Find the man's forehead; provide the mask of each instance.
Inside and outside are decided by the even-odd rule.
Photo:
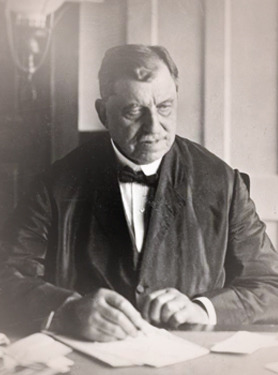
[[[145,73],[144,68],[138,72],[143,75],[143,79],[139,79],[140,77],[135,78],[135,77],[124,76],[115,81],[113,90],[115,95],[125,96],[132,95],[141,94],[143,95],[152,92],[156,93],[157,95],[161,94],[162,95],[169,94],[176,92],[176,86],[174,80],[165,64],[160,64],[157,69],[152,71],[153,75],[144,76],[149,72]]]
[[[165,69],[169,71],[168,67],[167,67],[163,61],[157,58],[151,60],[151,62],[149,62],[142,66],[136,67],[134,68],[132,73],[134,73],[130,75],[140,81],[147,81],[151,80],[158,75],[161,71],[165,70]]]

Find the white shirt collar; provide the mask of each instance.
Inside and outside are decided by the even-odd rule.
[[[111,138],[111,142],[117,158],[121,164],[128,166],[135,171],[143,171],[143,173],[147,176],[155,174],[158,170],[162,160],[162,158],[159,159],[153,162],[148,164],[140,165],[136,164],[122,154],[116,146],[112,139]]]

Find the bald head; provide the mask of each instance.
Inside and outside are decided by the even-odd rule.
[[[161,62],[165,64],[169,71],[175,83],[177,90],[178,88],[178,70],[168,51],[164,47],[158,46],[133,45],[131,44],[111,48],[106,53],[103,59],[99,73],[99,77],[100,93],[102,98],[106,99],[114,93],[114,86],[115,82],[122,78],[129,78],[141,81],[149,81],[154,78],[161,65]]]

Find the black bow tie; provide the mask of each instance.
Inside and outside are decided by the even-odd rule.
[[[153,175],[147,176],[141,171],[137,172],[133,171],[130,167],[126,166],[124,167],[118,171],[118,177],[120,182],[129,183],[136,182],[143,185],[152,186],[156,186],[158,179],[158,175],[157,173]]]

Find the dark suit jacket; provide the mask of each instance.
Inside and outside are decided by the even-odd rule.
[[[54,164],[51,169],[39,177],[31,192],[20,205],[9,224],[4,237],[0,278],[2,307],[17,321],[27,319],[36,325],[52,310],[56,309],[63,301],[75,291],[81,294],[91,293],[100,287],[112,288],[123,295],[139,308],[146,294],[155,290],[168,287],[176,288],[192,298],[201,295],[210,298],[216,310],[218,322],[222,324],[278,322],[278,256],[265,233],[265,227],[258,217],[245,185],[239,173],[199,145],[179,137],[162,161],[159,183],[157,188],[141,259],[137,259],[129,233],[123,209],[116,171],[116,159],[107,134],[97,134],[93,140]]]

